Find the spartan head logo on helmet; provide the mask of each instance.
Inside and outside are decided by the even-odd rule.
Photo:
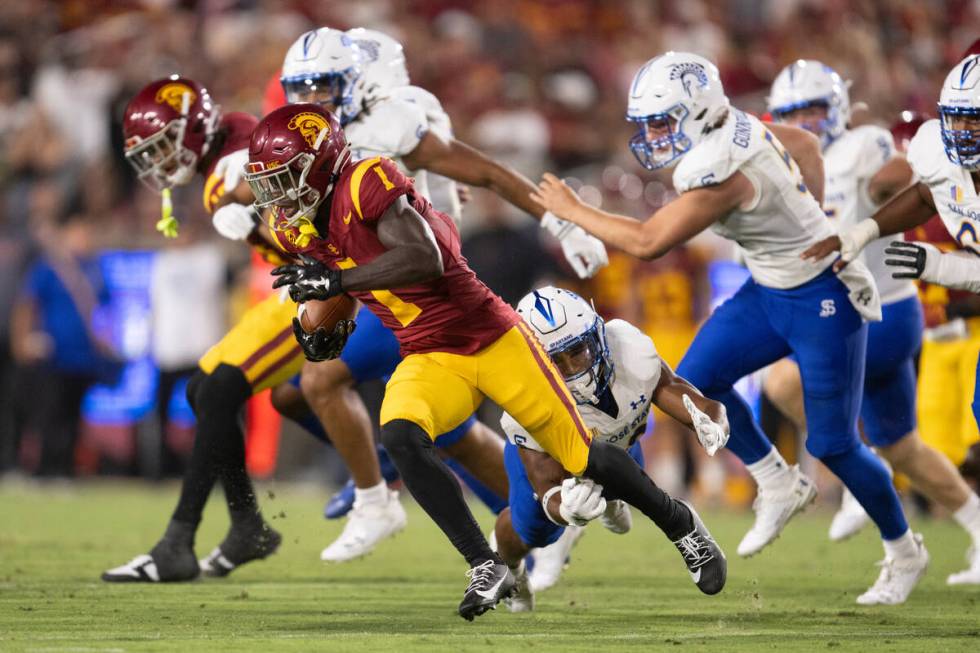
[[[702,88],[708,85],[708,79],[707,74],[703,66],[697,63],[692,62],[678,63],[671,67],[670,74],[670,80],[680,80],[685,90],[689,97],[693,97],[693,93],[694,88]]]

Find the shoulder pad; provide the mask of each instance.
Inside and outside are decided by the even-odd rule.
[[[661,365],[661,361],[652,339],[629,322],[619,319],[606,322],[606,337],[616,365],[624,367],[630,378],[635,379],[645,385],[652,386],[659,382]]]
[[[942,141],[939,120],[933,119],[922,124],[909,144],[907,154],[907,158],[914,172],[921,181],[927,184],[935,183],[941,180],[944,166],[948,161]]]
[[[738,170],[742,163],[758,151],[766,130],[756,118],[736,109],[732,109],[725,124],[711,132],[703,140],[681,159],[674,172],[673,179],[675,189],[680,193],[723,182]]]
[[[388,98],[376,104],[358,120],[351,123],[345,127],[345,133],[351,148],[360,159],[378,155],[398,158],[406,155],[413,151],[429,128],[428,122],[424,109],[417,104],[402,99]]]
[[[417,104],[424,110],[430,128],[440,135],[448,138],[453,136],[451,120],[436,96],[424,88],[413,86],[405,86],[395,90],[392,94],[393,97]]]
[[[356,162],[350,175],[348,188],[353,217],[368,222],[377,221],[398,197],[407,193],[412,189],[412,183],[391,159],[379,156]]]

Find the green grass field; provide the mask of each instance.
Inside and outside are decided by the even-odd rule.
[[[830,515],[815,511],[800,517],[772,547],[750,561],[730,558],[728,587],[717,597],[704,597],[690,582],[677,554],[651,524],[641,523],[627,536],[615,536],[594,525],[575,550],[573,564],[557,587],[539,596],[537,612],[512,616],[502,608],[468,624],[454,613],[466,581],[464,565],[430,521],[411,502],[409,528],[365,559],[337,567],[320,564],[317,553],[342,527],[319,517],[323,497],[312,489],[266,486],[262,491],[265,513],[286,536],[281,552],[268,561],[243,568],[227,579],[163,586],[102,584],[99,573],[147,550],[159,535],[176,498],[175,485],[91,484],[38,489],[11,485],[0,488],[0,651],[389,651],[621,651],[679,650],[683,647],[713,651],[933,651],[980,651],[980,588],[945,588],[945,576],[962,567],[967,537],[949,522],[919,522],[934,560],[928,574],[907,605],[894,608],[860,608],[853,599],[875,579],[881,549],[871,529],[845,544],[831,545],[824,536]],[[703,515],[722,546],[732,552],[751,517],[717,512]],[[198,554],[207,553],[223,534],[228,520],[216,495],[198,539]],[[489,529],[491,517],[478,507],[480,521]]]

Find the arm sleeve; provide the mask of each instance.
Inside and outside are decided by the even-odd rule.
[[[923,274],[923,279],[949,288],[967,291],[980,294],[980,257],[964,252],[950,252],[943,254],[939,257],[936,273],[934,279],[927,279]]]
[[[367,222],[376,222],[399,196],[408,194],[414,190],[412,182],[391,159],[383,157],[376,157],[358,162],[351,176],[350,189],[354,217]]]

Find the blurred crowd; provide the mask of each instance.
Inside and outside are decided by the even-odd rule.
[[[452,118],[458,136],[535,179],[545,170],[560,172],[587,200],[627,214],[645,217],[671,196],[667,177],[642,170],[625,147],[633,129],[623,118],[630,77],[645,60],[667,49],[695,51],[717,62],[732,103],[761,114],[769,84],[781,67],[797,58],[821,59],[852,81],[851,98],[867,103],[874,120],[889,125],[903,108],[932,112],[943,77],[976,35],[980,3],[970,0],[661,0],[481,0],[370,0],[323,2],[290,0],[18,0],[0,5],[0,404],[0,470],[18,468],[40,475],[145,471],[146,442],[154,442],[150,466],[157,475],[178,470],[190,427],[178,419],[180,382],[206,347],[221,336],[228,318],[249,295],[249,253],[212,234],[195,185],[174,192],[182,236],[167,243],[152,228],[160,214],[159,199],[138,185],[121,155],[120,115],[127,99],[148,81],[174,72],[201,81],[225,109],[260,113],[263,94],[294,38],[313,27],[373,27],[403,41],[413,82],[437,94]],[[726,284],[726,247],[707,235],[653,263],[639,262],[613,252],[610,266],[586,286],[576,281],[532,222],[487,193],[476,192],[464,212],[464,251],[481,277],[510,302],[543,278],[558,279],[592,297],[604,315],[628,318],[651,334],[668,363],[677,364],[696,328]],[[118,383],[128,361],[148,359],[155,369],[152,409],[86,426],[85,399],[94,386]],[[146,319],[126,320],[140,302],[107,300],[109,292],[147,295]],[[157,253],[147,265],[132,257],[106,258],[106,253]],[[683,480],[685,465],[659,470]]]

